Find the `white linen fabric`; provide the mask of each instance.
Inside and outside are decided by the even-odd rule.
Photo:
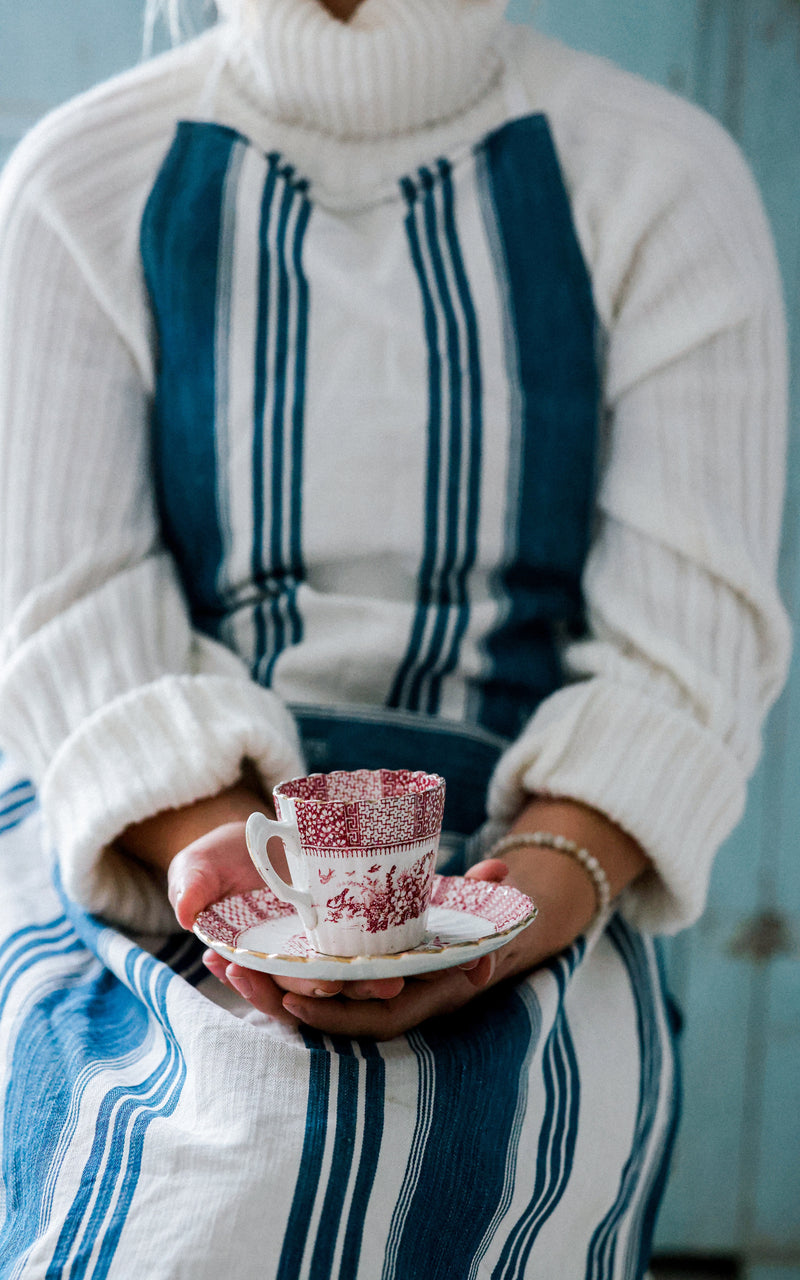
[[[781,297],[769,234],[751,180],[732,142],[696,109],[599,61],[504,24],[498,0],[365,0],[346,28],[310,0],[262,0],[188,45],[112,81],[48,117],[19,148],[0,179],[0,741],[7,752],[0,855],[4,1222],[0,1253],[14,1276],[77,1275],[209,1278],[229,1267],[242,1277],[464,1280],[464,1276],[626,1280],[643,1276],[675,1118],[676,1083],[670,1021],[649,932],[679,929],[701,912],[713,853],[740,815],[764,717],[786,674],[788,627],[774,584],[783,482],[785,359]],[[232,784],[247,759],[265,788],[304,768],[303,715],[341,710],[355,722],[392,711],[403,726],[422,717],[500,749],[477,852],[532,793],[567,796],[601,808],[642,843],[653,867],[620,901],[620,914],[527,980],[479,1003],[466,1015],[379,1047],[291,1034],[257,1017],[201,971],[191,939],[164,939],[174,924],[159,883],[113,847],[126,825]],[[499,186],[509,154],[521,188],[565,229],[563,269],[586,304],[535,315],[539,366],[557,365],[573,318],[597,339],[603,413],[585,564],[555,512],[544,564],[580,565],[588,627],[554,634],[563,669],[523,724],[484,715],[503,629],[516,620],[505,552],[532,509],[543,538],[547,498],[570,511],[585,489],[544,473],[535,503],[525,482],[524,367],[532,349],[510,341],[516,284]],[[193,299],[214,295],[180,355],[193,369],[184,437],[168,434],[185,383],[164,375],[174,351],[159,323],[180,310],[169,263],[181,252]],[[196,159],[220,159],[218,202],[208,206]],[[563,412],[549,458],[559,459],[574,416]],[[575,363],[576,405],[593,387]],[[449,608],[425,611],[434,585]],[[519,142],[538,147],[526,175]],[[215,243],[213,280],[202,246]]]
[[[468,1015],[434,1023],[383,1045],[291,1033],[266,1020],[234,1016],[186,935],[135,942],[93,919],[55,892],[43,865],[30,857],[40,819],[30,788],[0,762],[0,1008],[0,1062],[6,1083],[0,1138],[4,1192],[0,1245],[3,1275],[23,1280],[71,1276],[107,1280],[239,1277],[243,1280],[486,1280],[642,1277],[675,1122],[675,1052],[653,945],[617,917],[586,946],[583,940],[535,975],[477,1004]]]

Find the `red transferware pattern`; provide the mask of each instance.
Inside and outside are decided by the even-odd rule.
[[[514,887],[459,877],[435,876],[431,905],[477,917],[491,926],[491,933],[500,934],[513,928],[531,915],[532,903],[528,897]],[[267,887],[220,901],[199,915],[196,923],[204,935],[235,949],[243,931],[267,921],[294,915],[294,908],[278,900]],[[294,955],[314,955],[314,951],[303,934],[299,934],[290,941],[290,953]],[[422,944],[422,950],[437,945],[434,938]]]
[[[444,781],[436,775],[405,770],[360,770],[349,773],[314,774],[282,783],[274,789],[274,797],[279,816],[285,820],[290,816],[281,803],[283,798],[293,799],[300,842],[307,849],[372,849],[412,843],[435,836],[440,832],[444,807]]]

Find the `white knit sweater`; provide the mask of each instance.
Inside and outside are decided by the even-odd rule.
[[[22,144],[0,180],[0,740],[36,780],[67,890],[87,906],[140,930],[166,927],[171,917],[159,887],[113,849],[114,838],[131,822],[216,791],[237,779],[244,756],[254,761],[265,787],[303,768],[285,697],[303,700],[304,678],[318,701],[339,701],[349,632],[331,636],[324,667],[300,645],[289,673],[267,692],[230,650],[193,631],[173,565],[161,544],[149,476],[147,421],[154,380],[153,333],[137,244],[142,210],[179,118],[213,119],[233,127],[267,151],[279,150],[310,179],[316,200],[347,220],[425,159],[471,145],[514,112],[543,111],[551,124],[605,335],[606,426],[594,535],[584,582],[592,635],[565,651],[573,681],[545,703],[500,763],[490,789],[490,812],[500,823],[511,818],[529,792],[575,797],[606,812],[642,843],[654,867],[626,896],[625,910],[645,927],[670,931],[692,921],[702,909],[713,854],[740,816],[764,717],[786,674],[789,631],[774,585],[783,483],[786,375],[781,295],[768,228],[747,170],[728,136],[692,106],[609,65],[502,22],[500,0],[366,0],[346,27],[311,0],[263,0],[259,27],[244,35],[234,21],[91,92],[49,116]],[[360,625],[368,632],[381,610],[360,599]]]

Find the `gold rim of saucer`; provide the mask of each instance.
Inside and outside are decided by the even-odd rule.
[[[436,955],[462,948],[474,947],[490,939],[500,939],[517,932],[531,923],[538,915],[538,907],[533,903],[533,910],[524,917],[506,929],[482,935],[478,938],[457,941],[439,946],[422,946],[394,953],[363,954],[352,956],[340,956],[328,953],[317,952],[304,956],[291,955],[280,952],[262,952],[213,940],[198,927],[193,927],[196,936],[214,950],[224,950],[233,955],[251,956],[263,960],[279,960],[283,962],[302,965],[327,960],[338,963],[366,963],[390,959],[395,960],[409,956]]]

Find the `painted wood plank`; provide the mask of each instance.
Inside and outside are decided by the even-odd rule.
[[[760,1264],[748,1267],[742,1276],[742,1280],[800,1280],[800,1261],[795,1265],[768,1265]]]
[[[768,1001],[764,1019],[763,1087],[757,1149],[753,1162],[752,1180],[748,1188],[751,1197],[752,1216],[746,1223],[755,1248],[766,1247],[772,1250],[796,1250],[800,1259],[800,965],[796,957],[783,957],[770,965]]]
[[[683,91],[688,83],[697,17],[695,0],[673,0],[668,4],[630,0],[571,0],[567,5],[561,0],[514,0],[507,11],[513,20],[526,21],[572,46],[610,58],[619,65],[660,83]]]
[[[4,102],[11,100],[46,109],[112,73],[132,65],[142,53],[142,5],[140,0],[114,0],[112,17],[106,0],[71,0],[67,6],[62,0],[0,0],[0,29],[7,54],[2,59],[1,95]]]
[[[684,1034],[682,1050],[684,1085],[683,1115],[671,1175],[657,1227],[656,1247],[666,1252],[695,1251],[729,1253],[742,1243],[739,1231],[739,1173],[742,1167],[741,1122],[747,1088],[746,1058],[744,1040],[750,1005],[750,968],[731,964],[726,944],[739,918],[738,913],[712,909],[694,929],[679,940],[679,946],[691,948],[685,1003],[690,1015]]]
[[[752,164],[772,224],[785,284],[794,368],[789,454],[790,497],[785,521],[781,571],[783,596],[796,619],[800,606],[800,532],[797,501],[800,476],[800,288],[800,218],[797,211],[800,186],[800,9],[782,0],[760,0],[724,6],[714,0],[714,16],[719,35],[724,27],[725,76],[718,79],[711,105],[738,138]],[[800,1248],[800,979],[797,948],[795,955],[757,964],[752,976],[747,1035],[747,1082],[742,1119],[743,1162],[740,1172],[739,1234],[749,1250]],[[758,908],[783,921],[789,948],[800,938],[800,867],[796,837],[800,815],[800,682],[796,654],[787,688],[772,716],[765,745],[764,785],[759,797],[760,839],[758,850]]]

